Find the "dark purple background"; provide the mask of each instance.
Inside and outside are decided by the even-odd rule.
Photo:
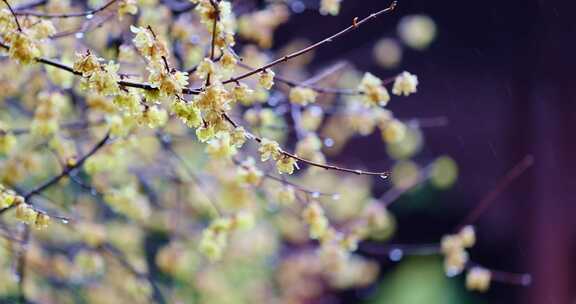
[[[418,95],[406,99],[394,100],[389,107],[401,118],[446,116],[450,123],[448,127],[426,129],[426,150],[416,159],[424,164],[440,154],[449,154],[457,160],[461,173],[458,185],[450,192],[430,197],[432,206],[411,212],[399,208],[400,229],[397,242],[433,242],[452,229],[513,166],[529,154],[535,156],[535,165],[504,192],[478,222],[479,244],[472,252],[474,260],[496,269],[533,273],[534,284],[527,288],[497,285],[484,297],[490,303],[574,303],[576,299],[576,226],[575,213],[576,165],[576,83],[572,72],[576,70],[576,18],[574,1],[514,0],[494,1],[450,0],[442,1],[420,0],[400,0],[398,10],[317,52],[316,68],[329,64],[344,56],[362,69],[370,70],[383,77],[393,75],[394,71],[379,70],[372,61],[371,49],[380,36],[395,36],[395,26],[402,15],[424,13],[433,17],[439,26],[439,37],[427,52],[406,51],[402,68],[417,74],[421,82]],[[389,1],[373,0],[345,0],[341,16],[319,18],[317,12],[308,11],[296,16],[278,31],[279,42],[304,35],[314,42],[349,24],[354,17],[362,17],[387,5]],[[378,138],[361,139],[346,152],[372,163],[383,163],[384,148],[374,144]],[[353,303],[356,292],[345,295]]]

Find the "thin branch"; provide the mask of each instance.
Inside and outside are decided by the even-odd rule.
[[[15,20],[15,22],[17,26],[19,32],[22,32],[22,28],[17,17],[16,13],[13,9],[12,7],[7,0],[3,0],[3,1],[9,9]]]
[[[59,126],[60,129],[75,130],[81,130],[103,125],[105,121],[103,120],[97,120],[99,121],[92,122],[78,121],[74,122],[64,123]],[[4,135],[9,133],[15,135],[20,135],[27,134],[31,132],[31,128],[16,128],[14,129],[4,130],[0,130],[0,135]]]
[[[70,175],[71,172],[81,167],[87,159],[88,159],[102,148],[106,144],[110,137],[110,133],[107,133],[90,151],[77,161],[74,165],[66,167],[61,173],[55,176],[48,180],[44,183],[30,191],[24,195],[25,200],[44,191],[52,186],[58,182],[63,178]]]
[[[175,151],[169,138],[163,134],[157,132],[157,137],[160,142],[163,149],[167,152],[173,156],[173,158],[179,162],[198,187],[199,189],[203,189],[203,182],[192,170],[192,169],[184,159]],[[202,191],[205,197],[218,216],[222,216],[223,213],[215,202],[206,191]]]
[[[317,86],[307,82],[300,82],[292,80],[280,75],[275,75],[274,79],[291,87],[303,87],[311,89],[318,93],[330,94],[345,95],[362,95],[363,93],[357,90],[351,89],[325,88],[325,87]],[[241,62],[237,65],[245,69],[253,70],[253,68],[246,64]]]
[[[111,0],[102,6],[95,9],[89,10],[83,12],[73,13],[51,14],[33,11],[21,11],[15,12],[16,15],[23,16],[32,16],[42,18],[50,19],[61,18],[84,17],[94,15],[100,12],[105,10],[111,6],[119,0]]]
[[[381,196],[380,201],[383,206],[388,207],[404,194],[408,192],[426,181],[430,178],[433,166],[432,163],[426,167],[420,173],[418,177],[410,186],[401,188],[395,187],[391,189],[386,192]]]
[[[287,151],[281,149],[281,154],[285,155],[283,156],[289,157],[306,164],[312,166],[318,167],[323,169],[336,171],[355,174],[358,175],[363,175],[378,176],[386,179],[390,175],[390,171],[373,172],[375,171],[368,171],[357,169],[353,169],[342,167],[337,166],[329,164],[324,164],[305,159]],[[240,127],[227,113],[222,113],[223,117],[235,128]],[[259,143],[263,142],[261,138],[251,133],[248,133],[250,138],[254,140]]]
[[[218,5],[214,0],[210,0],[210,2],[215,11],[216,15],[214,19],[212,30],[211,40],[210,53],[210,60],[214,62],[215,56],[216,45],[217,33],[217,28],[218,22],[220,18],[220,11]],[[207,87],[210,85],[211,75],[209,72],[206,78],[205,87]]]
[[[114,15],[109,15],[94,22],[87,22],[83,23],[80,27],[72,30],[67,30],[56,33],[50,36],[50,39],[54,39],[53,40],[62,38],[67,37],[72,35],[76,35],[80,34],[85,35],[85,34],[102,27],[104,24],[114,17]]]
[[[525,274],[519,273],[513,273],[502,271],[497,270],[489,269],[493,281],[511,285],[525,286],[529,286],[532,281],[532,276],[529,274],[523,273]]]
[[[157,303],[163,304],[167,302],[166,301],[163,296],[161,291],[157,284],[149,273],[142,273],[129,263],[125,255],[117,248],[111,244],[107,243],[100,246],[99,248],[102,252],[107,254],[116,260],[118,263],[135,277],[140,280],[143,280],[148,282],[152,288],[153,294],[152,293],[153,300]]]
[[[473,224],[486,210],[491,204],[495,202],[498,196],[506,189],[510,186],[513,181],[514,181],[530,168],[534,163],[534,157],[531,155],[527,155],[512,169],[501,179],[497,182],[496,188],[489,192],[481,201],[465,218],[457,227],[454,231],[459,231],[465,226]]]
[[[275,181],[284,185],[288,185],[292,187],[297,191],[310,195],[315,196],[322,196],[339,197],[339,193],[329,193],[311,190],[297,184],[273,175],[268,173],[263,173],[263,176],[268,179]],[[249,168],[236,159],[233,159],[234,164],[245,169],[249,169]]]
[[[223,84],[238,82],[238,81],[256,74],[264,71],[274,66],[299,56],[305,54],[337,39],[349,32],[353,31],[359,28],[363,24],[372,20],[383,14],[387,13],[395,9],[397,2],[398,1],[394,1],[390,6],[384,9],[370,15],[366,17],[359,21],[356,21],[351,25],[345,29],[321,41],[311,45],[305,48],[285,56],[277,59],[261,67],[245,73],[241,75],[231,78],[223,82]]]
[[[23,3],[15,7],[15,11],[19,11],[29,9],[35,8],[36,7],[45,5],[48,1],[46,0],[36,0],[27,3]]]

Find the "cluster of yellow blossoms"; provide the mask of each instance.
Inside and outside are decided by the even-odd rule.
[[[460,273],[464,270],[469,259],[469,256],[465,249],[470,248],[475,245],[476,239],[475,232],[473,226],[465,226],[458,234],[443,236],[441,243],[441,249],[445,256],[445,270],[447,274],[452,276]]]
[[[465,226],[458,234],[448,235],[443,237],[441,243],[441,248],[445,258],[444,262],[446,273],[451,276],[461,273],[466,267],[469,261],[469,256],[466,250],[475,245],[476,241],[475,231],[473,226]],[[467,270],[466,285],[468,289],[483,292],[489,289],[491,278],[491,273],[489,270],[476,266]]]
[[[339,14],[340,10],[340,7],[342,0],[321,0],[320,7],[320,13],[324,15],[331,15],[335,16]]]
[[[236,18],[232,11],[232,7],[231,2],[227,1],[195,0],[189,0],[193,3],[197,3],[196,10],[200,17],[201,23],[205,26],[208,31],[216,37],[215,44],[218,48],[225,48],[228,46],[233,46],[235,41],[234,39],[236,24]],[[216,31],[215,35],[213,32],[214,28]]]
[[[200,250],[209,260],[216,261],[222,258],[228,239],[230,233],[235,230],[247,230],[252,228],[255,223],[254,214],[247,212],[240,212],[231,217],[224,217],[214,220],[203,232],[200,240],[199,247]]]
[[[316,101],[317,95],[316,91],[310,88],[297,86],[297,87],[292,88],[289,93],[289,98],[290,102],[304,106],[305,106],[310,103],[314,103]]]
[[[0,185],[0,209],[11,208],[15,205],[16,213],[16,218],[21,221],[27,224],[32,225],[38,229],[43,229],[47,228],[51,220],[50,216],[42,212],[36,210],[31,206],[25,202],[24,197],[16,194],[13,190],[5,188],[4,185]]]
[[[10,45],[9,57],[23,64],[30,64],[42,55],[42,44],[56,32],[54,25],[48,20],[33,18],[23,20],[18,23],[15,23],[14,17],[8,9],[0,9],[0,37],[2,42]]]
[[[390,100],[390,96],[387,89],[386,89],[382,80],[370,73],[366,73],[362,79],[361,83],[359,85],[358,90],[364,95],[364,99],[367,105],[375,105],[386,106]],[[417,76],[405,71],[396,77],[393,86],[392,93],[399,96],[402,95],[407,96],[417,92],[418,80]]]
[[[37,97],[38,101],[38,105],[35,111],[33,120],[31,126],[31,132],[36,135],[43,136],[54,134],[58,131],[59,127],[60,115],[67,105],[67,101],[65,96],[58,92],[51,93],[45,92],[40,92]]]
[[[288,155],[281,149],[279,144],[275,141],[264,138],[261,141],[259,151],[261,155],[261,161],[265,162],[271,159],[276,161],[276,167],[279,173],[293,174],[295,168],[299,168],[296,159]]]

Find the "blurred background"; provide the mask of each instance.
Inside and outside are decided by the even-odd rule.
[[[423,188],[403,196],[392,208],[399,221],[399,229],[393,241],[404,244],[437,242],[442,235],[451,231],[485,195],[496,188],[498,181],[529,154],[534,157],[535,165],[513,182],[477,222],[479,242],[471,253],[474,260],[491,268],[533,275],[533,284],[529,287],[495,284],[486,295],[466,293],[462,278],[444,279],[440,258],[412,258],[395,265],[386,257],[367,251],[363,254],[380,259],[384,270],[379,286],[344,293],[340,296],[347,303],[576,303],[576,228],[575,224],[576,152],[576,84],[573,73],[576,69],[576,27],[573,1],[516,0],[502,1],[458,1],[400,0],[397,11],[318,51],[314,64],[319,69],[344,57],[363,70],[368,70],[383,78],[405,70],[417,74],[420,81],[419,94],[390,104],[391,109],[400,118],[445,118],[448,123],[445,127],[425,128],[425,149],[417,159],[423,163],[435,156],[448,154],[457,161],[461,173],[454,189],[443,192]],[[437,38],[425,52],[404,48],[402,63],[397,69],[385,70],[375,64],[373,47],[381,38],[397,36],[396,27],[401,17],[410,14],[428,14],[437,24]],[[303,35],[313,42],[349,24],[354,17],[363,17],[388,5],[390,1],[374,0],[352,1],[344,1],[339,17],[319,17],[316,10],[304,10],[277,31],[276,45]],[[383,145],[372,145],[377,139],[361,138],[354,141],[343,155],[353,155],[369,161],[382,161],[385,151]],[[377,192],[387,191],[387,185],[381,185]],[[313,7],[316,1],[303,1]]]

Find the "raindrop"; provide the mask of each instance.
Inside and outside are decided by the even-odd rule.
[[[76,32],[78,33],[75,33],[75,38],[80,39],[82,39],[84,37],[84,33],[80,32]]]
[[[332,147],[334,144],[334,140],[331,138],[326,138],[324,141],[324,145],[327,147]]]
[[[386,180],[390,177],[387,175],[382,175],[379,177],[385,180]]]
[[[69,220],[67,219],[61,219],[61,222],[64,224],[68,224],[69,222]]]
[[[398,248],[394,248],[396,249],[392,249],[389,253],[389,259],[394,262],[398,262],[403,258],[404,254],[402,250]]]
[[[89,19],[87,20],[93,19],[94,15],[92,14],[88,14],[87,16],[86,14],[86,19]]]

